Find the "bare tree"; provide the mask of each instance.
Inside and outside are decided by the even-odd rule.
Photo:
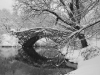
[[[50,21],[50,25],[58,26],[60,28],[62,27],[65,31],[63,33],[60,29],[59,31],[59,32],[55,30],[55,33],[52,27],[51,30],[50,30],[47,29],[51,33],[47,32],[47,33],[50,37],[50,40],[53,36],[53,41],[57,38],[61,40],[57,47],[57,49],[60,48],[60,50],[64,48],[65,48],[66,45],[73,47],[76,44],[75,41],[80,41],[81,47],[82,48],[84,48],[88,46],[87,36],[85,35],[89,35],[91,37],[98,32],[99,32],[100,28],[99,24],[100,20],[100,4],[99,0],[16,0],[16,4],[14,8],[18,14],[22,17],[23,21],[23,22],[30,21],[36,22],[41,25],[45,24],[43,22],[45,22],[46,24],[44,25],[47,25],[47,22],[49,23]],[[45,62],[43,61],[48,59],[47,58],[45,59],[44,55],[43,57],[36,52],[34,48],[33,50],[33,45],[36,41],[40,39],[42,32],[39,38],[39,36],[37,36],[38,31],[40,32],[44,29],[38,28],[37,29],[29,30],[24,32],[24,31],[21,33],[16,33],[16,35],[21,36],[20,39],[23,38],[19,43],[21,42],[21,44],[23,48],[23,54],[24,52],[28,55],[26,56],[22,54],[22,55],[20,51],[18,56],[22,56],[20,60],[20,57],[18,60],[22,61],[26,63],[30,63],[34,66],[40,65],[40,66],[44,67],[44,66],[38,63],[41,58],[41,62]],[[49,62],[48,64],[46,60],[46,65],[50,64],[49,68],[50,67],[53,65],[57,66],[55,67],[60,67],[61,64],[64,64],[64,66],[68,67],[67,62],[69,63],[67,59],[65,58],[64,57],[64,61],[58,62],[56,60],[56,59],[55,59],[50,62],[51,61],[47,61]],[[31,61],[31,59],[27,58],[27,56],[32,58],[32,64],[31,62],[28,61]],[[56,57],[57,55],[57,59],[58,60],[59,56],[58,54],[54,56]],[[57,63],[57,64],[52,63],[52,65],[50,65],[53,61]],[[36,38],[35,35],[35,30],[37,30],[36,34]],[[27,61],[23,61],[24,57]],[[67,32],[70,32],[70,35],[67,34]],[[30,33],[32,30],[33,32],[34,33]],[[37,63],[38,64],[34,64],[33,62]],[[54,37],[52,34],[52,33],[55,35]],[[29,38],[32,36],[34,38]],[[28,47],[32,47],[31,49]],[[75,50],[75,47],[74,49],[71,50]],[[49,19],[52,18],[52,20]],[[46,30],[46,28],[44,28],[45,30]],[[28,31],[30,32],[28,34]],[[26,42],[23,41],[25,40]],[[46,20],[48,19],[48,21]],[[52,36],[50,36],[51,34]],[[31,40],[31,44],[30,42]],[[91,34],[92,33],[94,34]],[[59,38],[60,37],[62,38]],[[34,39],[36,40],[33,40]],[[26,41],[27,40],[29,41]],[[67,49],[66,50],[67,52]],[[36,58],[37,57],[39,58]],[[72,64],[71,65],[72,67]]]
[[[55,20],[55,21],[54,25],[58,25],[60,28],[60,26],[66,30],[68,30],[72,32],[73,33],[69,34],[71,35],[65,38],[67,39],[62,42],[60,47],[62,48],[63,47],[67,44],[65,43],[70,43],[70,40],[73,40],[73,38],[77,38],[81,41],[82,47],[83,48],[88,46],[87,40],[86,40],[84,32],[89,28],[92,27],[100,22],[99,16],[100,14],[99,15],[100,10],[98,9],[100,9],[99,4],[100,4],[99,0],[16,0],[16,2],[15,11],[16,9],[18,13],[19,11],[22,17],[23,15],[23,19],[26,20],[35,20],[33,19],[42,16],[40,15],[44,16],[42,15],[52,16]],[[41,18],[42,22],[43,22],[44,18]]]
[[[62,44],[67,43],[68,43],[68,40],[75,36],[76,37],[80,39],[82,44],[82,47],[86,47],[88,45],[84,35],[84,33],[80,33],[87,28],[96,24],[99,23],[99,18],[95,18],[93,17],[92,19],[94,20],[88,24],[84,25],[81,23],[83,19],[86,19],[87,17],[85,17],[91,12],[93,11],[91,10],[96,10],[96,8],[98,12],[99,5],[99,3],[100,5],[99,0],[86,0],[88,1],[82,0],[16,0],[16,10],[22,9],[19,11],[21,14],[21,11],[24,16],[24,20],[27,19],[32,19],[38,17],[42,15],[50,15],[54,17],[55,19],[55,25],[59,25],[67,30],[73,31],[71,32],[73,33],[69,36],[67,42],[66,40],[62,42],[64,43]],[[89,18],[88,16],[88,19],[92,20],[90,19],[92,18]],[[93,12],[92,16],[94,14]],[[91,16],[91,14],[89,15]],[[84,20],[83,22],[85,22]]]

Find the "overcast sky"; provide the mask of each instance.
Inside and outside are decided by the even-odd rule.
[[[12,7],[14,0],[0,0],[0,9],[6,8],[7,9],[11,12],[12,12]]]

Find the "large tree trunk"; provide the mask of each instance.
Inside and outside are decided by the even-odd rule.
[[[79,30],[80,28],[80,26],[76,26],[79,25],[80,25],[81,15],[82,15],[81,12],[83,10],[79,10],[82,9],[80,0],[72,0],[72,2],[70,4],[70,11],[71,9],[72,13],[69,14],[69,15],[73,22],[76,22],[77,24],[78,25],[74,24],[76,25],[73,25],[76,30]],[[79,33],[77,37],[80,39],[82,46],[82,48],[89,46],[88,45],[84,35],[85,34]],[[73,15],[71,16],[70,14],[71,14]],[[74,20],[73,21],[73,19],[74,19]]]
[[[87,40],[85,38],[84,34],[79,33],[81,34],[78,35],[78,37],[81,41],[82,47],[83,48],[88,46]]]

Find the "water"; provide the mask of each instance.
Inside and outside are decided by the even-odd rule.
[[[14,58],[12,58],[18,54],[17,51],[21,48],[19,47],[0,47],[0,75],[58,75],[67,73],[68,72],[72,70],[70,69],[57,69],[59,68],[55,69],[48,69],[38,68],[31,66],[19,61],[14,60]],[[36,51],[42,53],[40,52],[45,52],[45,49],[40,48],[42,49],[38,48],[37,49]]]

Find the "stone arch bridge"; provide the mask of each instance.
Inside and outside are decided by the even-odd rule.
[[[76,69],[76,64],[70,62],[66,59],[60,54],[59,53],[56,57],[52,58],[47,57],[39,55],[32,46],[34,46],[32,45],[36,43],[35,42],[42,38],[46,37],[52,40],[58,44],[62,43],[62,41],[66,39],[66,37],[70,35],[71,32],[67,32],[61,31],[55,29],[45,28],[47,29],[41,28],[34,28],[36,29],[32,29],[20,32],[15,32],[15,34],[19,40],[19,42],[22,46],[22,48],[20,49],[18,54],[15,59],[19,61],[21,61],[30,65],[32,65],[36,67],[51,68],[67,68]]]

